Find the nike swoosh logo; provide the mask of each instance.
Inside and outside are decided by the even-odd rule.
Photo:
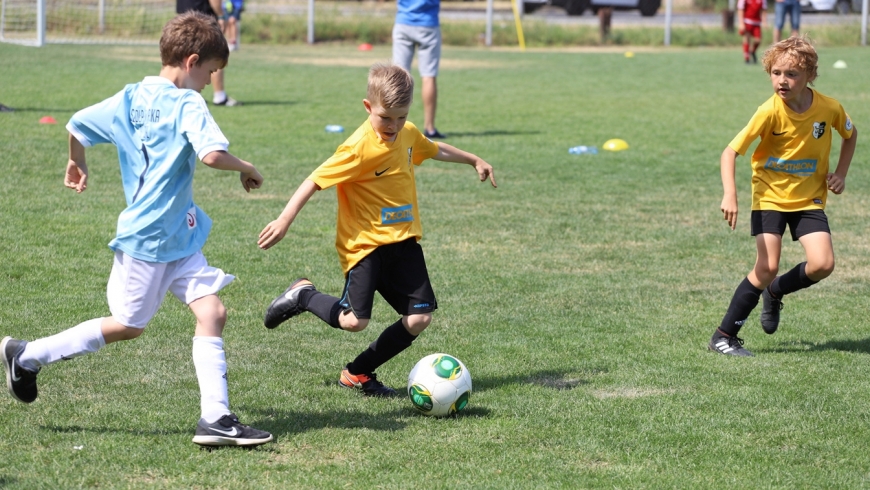
[[[379,171],[375,171],[375,175],[378,176],[382,175],[385,172],[391,168],[392,167],[387,167],[389,168],[382,170],[384,171],[377,172]]]
[[[779,136],[783,135],[787,133],[787,131],[784,131],[780,133],[774,132],[771,133],[775,136]]]
[[[11,366],[11,378],[13,382],[17,382],[21,380],[21,377],[16,375],[15,363],[13,362]]]
[[[210,429],[212,430],[219,433],[224,434],[228,436],[233,437],[237,436],[239,434],[239,430],[235,427],[231,427],[233,428],[229,431],[221,430],[220,429],[212,428]]]

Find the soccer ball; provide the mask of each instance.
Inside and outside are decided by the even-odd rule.
[[[462,410],[467,406],[472,390],[472,383],[471,376],[465,365],[455,357],[441,353],[437,353],[426,356],[419,361],[410,372],[408,380],[408,392],[410,400],[416,409],[427,416],[440,417],[452,415]]]

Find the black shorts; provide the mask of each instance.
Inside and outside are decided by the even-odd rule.
[[[358,319],[371,319],[375,290],[401,315],[428,313],[437,309],[437,302],[429,278],[421,246],[417,243],[416,239],[412,238],[401,242],[378,247],[353,267],[347,274],[345,287],[340,302],[343,309],[352,311]]]
[[[817,232],[825,232],[831,234],[826,215],[823,210],[811,210],[791,212],[767,211],[752,210],[751,215],[751,235],[756,236],[763,233],[773,233],[783,236],[787,225],[791,233],[792,241],[797,241],[800,237]]]
[[[176,12],[179,14],[194,10],[217,18],[217,14],[213,10],[208,0],[176,0]]]

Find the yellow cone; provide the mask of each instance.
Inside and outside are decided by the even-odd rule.
[[[622,139],[610,139],[603,144],[603,149],[610,151],[620,151],[625,150],[629,148],[628,144]]]
[[[634,57],[634,53],[632,51],[628,51],[623,55],[627,58],[632,58]]]

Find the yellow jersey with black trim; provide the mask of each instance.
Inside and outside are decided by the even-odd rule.
[[[827,178],[833,130],[847,140],[852,135],[852,122],[838,101],[813,90],[813,99],[809,110],[799,114],[791,110],[776,93],[759,107],[748,124],[731,142],[728,146],[742,156],[756,138],[762,139],[751,156],[752,174],[752,210],[768,210],[788,212],[817,209],[824,209],[827,197]]]
[[[314,170],[308,178],[322,189],[336,186],[338,205],[336,248],[345,274],[363,258],[379,246],[400,242],[413,237],[419,240],[422,230],[418,209],[414,167],[438,154],[438,145],[424,136],[415,125],[407,121],[393,142],[382,141],[367,119],[336,151],[334,155]]]

